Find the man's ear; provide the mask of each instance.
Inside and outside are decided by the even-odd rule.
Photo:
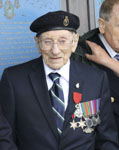
[[[75,52],[78,42],[79,38],[79,34],[78,33],[74,35],[74,39],[72,45],[72,52]]]
[[[35,36],[34,39],[39,52],[41,53],[41,51],[39,43],[39,38]]]
[[[105,20],[101,18],[99,18],[98,21],[99,29],[100,33],[104,34],[105,32]]]

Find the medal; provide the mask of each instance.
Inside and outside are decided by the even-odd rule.
[[[74,131],[76,128],[80,128],[84,131],[82,132],[88,133],[92,133],[94,130],[95,126],[97,126],[101,122],[99,114],[100,110],[99,111],[100,103],[101,98],[100,100],[100,98],[88,101],[83,101],[85,102],[80,103],[82,99],[82,95],[81,93],[73,92],[73,99],[75,104],[75,108],[76,108],[73,114],[72,115],[72,122],[70,122],[70,128],[73,128]],[[78,82],[76,86],[78,89],[79,85]]]
[[[82,117],[82,111],[81,107],[80,102],[82,98],[82,94],[81,93],[73,92],[73,99],[76,105],[75,106],[76,109],[74,113],[75,117],[80,118]]]
[[[80,121],[78,123],[78,127],[81,127],[82,129],[86,126],[85,121],[84,122],[81,118]]]
[[[99,113],[97,113],[96,121],[98,125],[99,123],[100,125],[101,121],[99,115]]]
[[[81,118],[83,116],[82,107],[81,109],[81,104],[80,103],[75,105],[76,109],[74,113],[77,118]]]
[[[83,115],[80,109],[76,109],[74,113],[77,118],[81,118]]]
[[[71,124],[70,128],[73,128],[75,130],[76,127],[77,129],[77,121],[76,123],[74,119],[73,121],[69,123]]]
[[[94,115],[92,118],[93,126],[96,126],[98,124],[97,121],[96,117]]]
[[[80,102],[82,98],[82,94],[81,93],[73,92],[73,99],[75,103],[76,104],[80,103]]]
[[[95,130],[92,128],[88,128],[88,127],[84,129],[83,128],[83,132],[87,133],[91,133]]]
[[[88,118],[85,118],[86,122],[86,126],[89,128],[93,126],[93,122],[92,119]]]

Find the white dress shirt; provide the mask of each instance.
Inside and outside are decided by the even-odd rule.
[[[44,62],[43,60],[44,68],[46,77],[47,87],[48,85],[48,90],[50,90],[51,86],[52,88],[53,83],[49,76],[50,73],[56,73],[56,72],[61,75],[59,82],[63,89],[64,98],[65,110],[66,110],[68,103],[69,88],[69,76],[70,64],[70,60],[68,60],[68,61],[62,68],[58,70],[54,70],[48,67]]]

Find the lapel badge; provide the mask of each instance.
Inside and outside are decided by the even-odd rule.
[[[115,101],[114,97],[111,97],[111,102],[113,103]]]
[[[68,16],[65,16],[65,20],[64,18],[63,23],[64,26],[68,26],[69,25],[69,21]]]
[[[78,89],[80,86],[80,84],[78,83],[74,86]]]

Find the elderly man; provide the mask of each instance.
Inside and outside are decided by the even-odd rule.
[[[35,40],[39,51],[41,55],[40,58],[12,67],[5,69],[0,84],[0,99],[4,113],[12,127],[15,140],[19,150],[85,150],[95,150],[95,148],[102,150],[118,150],[116,129],[110,102],[110,97],[107,78],[105,73],[99,70],[87,65],[73,61],[70,57],[75,50],[78,42],[78,35],[76,32],[79,26],[79,18],[76,16],[70,13],[62,11],[58,11],[54,12],[50,12],[40,17],[33,22],[30,27],[31,31],[36,32]],[[98,142],[95,141],[98,136]]]
[[[103,48],[112,59],[116,59],[119,60],[119,0],[105,0],[102,4],[100,10],[100,17],[98,23],[99,21],[99,28],[92,30],[85,34],[81,37],[80,38],[77,50],[76,51],[75,59],[80,60],[80,61],[94,65],[93,63],[88,60],[86,60],[85,55],[84,53],[88,53],[91,54],[91,50],[89,47],[90,45],[92,49],[95,49],[95,44],[91,43],[90,42],[88,47],[88,43],[87,45],[85,41],[88,40],[92,42],[94,42]],[[117,64],[117,62],[113,62],[110,58],[109,63],[105,61],[108,59],[101,61],[103,58],[102,59],[99,55],[100,59],[94,59],[94,56],[91,60],[101,64],[103,64],[97,67],[99,67],[104,70],[105,70],[108,76],[111,93],[111,99],[113,110],[114,115],[116,122],[116,123],[118,130],[118,135],[119,133],[119,78],[115,73],[115,72],[118,73],[119,71],[117,70],[118,71],[114,70],[118,67],[115,67],[115,64]],[[88,57],[89,59],[93,57]],[[96,48],[97,50],[98,52],[98,48]]]

